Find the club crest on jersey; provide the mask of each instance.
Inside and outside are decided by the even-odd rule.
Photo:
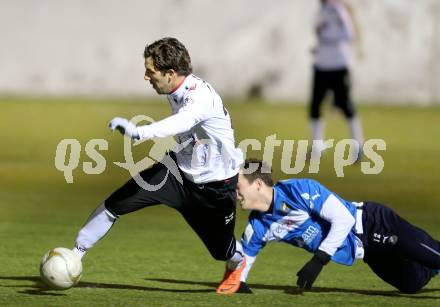
[[[234,218],[234,213],[229,214],[231,215],[225,216],[225,225],[229,224],[229,222],[231,222]]]
[[[190,86],[188,87],[187,85],[186,89],[189,91],[195,90],[197,86],[197,83],[195,83]]]

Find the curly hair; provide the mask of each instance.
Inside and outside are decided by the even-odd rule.
[[[175,38],[167,37],[156,41],[151,44],[147,45],[144,50],[144,59],[151,57],[153,61],[155,68],[160,71],[163,72],[167,70],[172,69],[179,75],[187,76],[192,73],[192,68],[190,55],[184,45],[179,41]]]

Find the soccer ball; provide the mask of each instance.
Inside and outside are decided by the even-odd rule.
[[[58,247],[48,251],[42,258],[40,265],[40,278],[51,288],[61,290],[70,288],[80,281],[82,270],[82,264],[79,256],[69,249],[61,247]]]

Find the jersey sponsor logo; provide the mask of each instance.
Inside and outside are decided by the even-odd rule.
[[[309,245],[314,239],[318,234],[319,233],[319,229],[311,225],[306,229],[306,230],[301,236],[305,243],[305,244]]]

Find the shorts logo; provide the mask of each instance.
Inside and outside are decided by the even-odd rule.
[[[234,218],[234,213],[229,214],[231,215],[225,217],[225,225],[229,224]]]
[[[397,243],[398,239],[398,238],[396,235],[386,236],[378,233],[374,233],[373,236],[373,242],[385,244],[395,245]]]

